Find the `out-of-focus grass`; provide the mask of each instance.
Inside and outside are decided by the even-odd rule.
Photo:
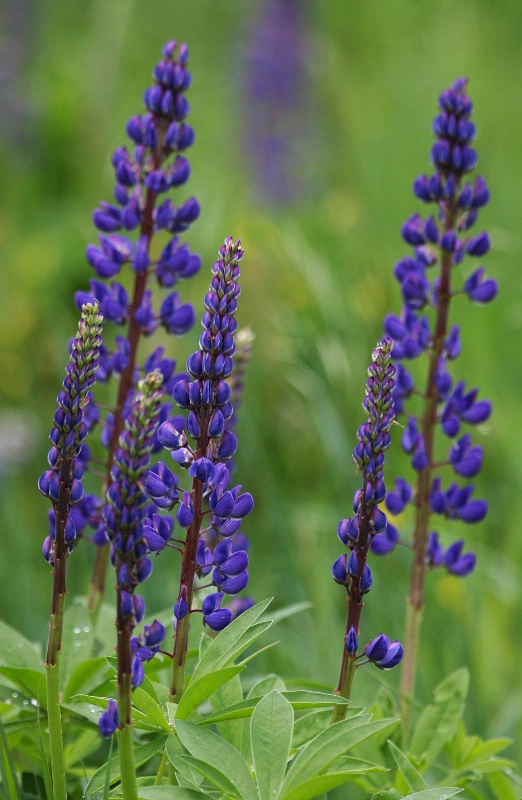
[[[126,118],[140,110],[141,97],[164,39],[175,38],[189,42],[194,85],[189,94],[197,142],[190,156],[193,173],[187,192],[200,198],[203,213],[187,239],[203,255],[204,273],[181,289],[200,308],[215,250],[226,235],[242,236],[246,251],[239,321],[253,326],[256,338],[239,425],[238,479],[255,495],[256,509],[245,531],[252,539],[250,591],[258,598],[275,594],[277,605],[307,598],[313,610],[287,624],[283,644],[266,656],[270,668],[336,682],[344,627],[343,593],[330,579],[330,565],[339,552],[335,531],[339,518],[349,515],[357,480],[351,458],[368,360],[386,310],[400,311],[399,291],[391,276],[394,263],[407,252],[398,232],[404,219],[420,207],[410,194],[413,177],[427,170],[438,93],[457,77],[467,75],[476,110],[480,171],[487,179],[493,196],[478,225],[491,231],[493,247],[485,263],[500,285],[499,300],[484,309],[456,300],[452,318],[462,326],[463,352],[453,370],[494,401],[495,413],[485,430],[475,435],[485,447],[485,466],[475,491],[491,503],[487,521],[475,527],[438,526],[447,537],[463,535],[480,558],[476,572],[465,581],[434,574],[429,581],[418,694],[426,699],[440,677],[466,662],[472,671],[469,723],[483,734],[520,734],[522,698],[519,677],[522,542],[518,522],[521,512],[521,371],[522,283],[519,276],[522,152],[519,144],[522,7],[516,2],[448,1],[347,3],[343,0],[309,3],[310,51],[306,116],[312,123],[306,169],[313,174],[306,193],[285,209],[260,203],[240,139],[248,106],[239,89],[248,54],[246,30],[253,5],[242,0],[152,3],[48,0],[35,5],[15,89],[27,108],[17,134],[1,141],[0,242],[2,253],[2,291],[0,295],[0,371],[3,414],[17,412],[30,429],[15,459],[3,448],[0,497],[3,555],[0,561],[0,607],[5,618],[31,637],[45,639],[51,581],[40,553],[48,509],[34,487],[45,466],[47,436],[76,318],[71,296],[92,277],[82,252],[94,236],[90,218],[95,204],[112,193],[111,151],[123,143]],[[401,636],[409,557],[403,550],[374,564],[375,582],[363,613],[361,639],[385,632]],[[166,553],[157,562],[147,595],[150,611],[175,599],[175,563]],[[93,554],[82,544],[70,562],[70,589],[85,592]],[[396,429],[387,460],[388,481],[406,468]],[[182,362],[197,340],[195,334],[169,346]],[[368,696],[375,684],[370,672],[358,680],[356,691]]]

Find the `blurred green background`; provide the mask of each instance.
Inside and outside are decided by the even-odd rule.
[[[189,96],[197,142],[189,154],[193,178],[178,198],[195,194],[203,213],[186,238],[203,259],[204,271],[180,289],[200,310],[215,252],[226,235],[241,236],[245,249],[239,322],[252,326],[256,337],[241,414],[237,477],[255,496],[256,508],[245,529],[251,540],[251,592],[258,600],[274,594],[276,606],[308,599],[312,607],[275,632],[283,641],[257,666],[337,684],[346,611],[342,590],[331,581],[330,565],[341,551],[336,535],[337,520],[348,515],[358,481],[351,458],[369,358],[387,311],[400,312],[399,289],[392,276],[394,263],[407,252],[399,228],[413,211],[426,212],[411,194],[412,179],[427,170],[438,94],[460,75],[469,76],[478,134],[479,171],[488,181],[492,197],[475,230],[488,229],[493,240],[486,271],[499,280],[500,297],[482,309],[458,297],[451,318],[462,327],[463,351],[452,371],[494,401],[494,416],[474,437],[485,447],[485,466],[475,493],[491,503],[487,521],[477,526],[438,525],[446,545],[461,534],[478,554],[478,569],[465,581],[436,573],[429,578],[418,686],[419,699],[427,700],[435,684],[455,668],[468,664],[472,674],[468,726],[483,735],[506,734],[518,739],[521,758],[522,556],[521,366],[522,282],[519,276],[522,160],[521,129],[522,4],[514,0],[416,0],[390,1],[302,0],[286,3],[285,22],[274,22],[269,0],[132,1],[128,0],[4,0],[0,12],[0,247],[2,255],[0,305],[0,526],[0,616],[33,639],[46,639],[51,580],[39,550],[47,529],[47,506],[35,486],[45,466],[48,434],[77,316],[72,297],[94,275],[84,259],[85,246],[96,239],[90,216],[99,200],[112,198],[111,152],[125,142],[125,122],[142,109],[141,98],[163,43],[172,37],[188,43],[193,84]],[[405,550],[373,562],[374,586],[362,616],[362,641],[384,631],[394,638],[402,635],[410,553]],[[176,554],[164,552],[146,589],[149,611],[167,606],[176,599]],[[69,563],[71,593],[86,593],[94,552],[83,543]],[[387,461],[387,482],[410,468],[400,450],[398,428]],[[182,363],[197,342],[195,332],[178,341],[158,337]],[[369,697],[382,674],[361,670],[354,697]],[[274,99],[256,93],[260,78],[276,74]],[[277,106],[290,69],[291,85],[283,107]],[[406,536],[412,519],[397,521]],[[385,681],[396,685],[398,675],[388,673]]]

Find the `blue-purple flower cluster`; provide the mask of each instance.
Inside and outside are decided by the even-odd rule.
[[[113,344],[103,342],[100,353],[99,383],[113,378],[120,383],[116,412],[106,414],[101,431],[101,442],[109,451],[109,467],[125,418],[129,415],[137,381],[156,368],[162,372],[164,386],[170,393],[177,377],[175,360],[164,357],[162,348],[158,348],[140,363],[137,359],[139,339],[152,335],[160,325],[169,333],[180,335],[190,330],[196,321],[192,304],[182,302],[177,287],[179,282],[196,274],[201,266],[200,256],[192,253],[179,237],[200,214],[199,203],[192,197],[177,205],[167,196],[170,190],[182,187],[189,178],[190,168],[185,153],[194,141],[194,131],[186,121],[190,108],[185,96],[192,79],[187,68],[188,51],[185,45],[168,42],[163,49],[163,56],[153,71],[154,83],[144,93],[145,113],[131,118],[126,126],[132,148],[120,147],[113,155],[112,162],[115,174],[114,201],[101,203],[92,216],[99,233],[99,243],[87,246],[87,259],[97,276],[90,280],[90,290],[78,292],[75,299],[78,305],[96,300],[105,319],[120,328],[126,327],[126,335],[116,335]],[[89,525],[98,530],[93,539],[96,545],[106,541],[102,516],[103,501],[98,501],[98,507],[85,514]],[[93,401],[86,423],[90,429],[100,421],[100,411]],[[169,291],[156,309],[153,295],[154,284]],[[133,272],[133,285],[130,291],[126,288],[127,279],[115,280],[126,267]],[[165,404],[161,412],[161,421],[169,416],[171,404]],[[162,248],[155,255],[154,239],[163,240]],[[84,466],[90,453],[84,450]],[[156,440],[155,449],[162,449]]]
[[[350,550],[337,559],[332,568],[334,581],[346,587],[348,595],[348,617],[345,647],[348,654],[355,658],[358,647],[358,628],[363,595],[370,591],[373,580],[371,570],[366,561],[369,547],[387,528],[387,517],[380,507],[387,495],[383,478],[384,454],[391,444],[389,429],[395,416],[393,399],[395,368],[391,361],[393,340],[386,336],[377,346],[372,354],[373,360],[369,367],[363,407],[368,415],[367,421],[358,429],[358,441],[353,453],[353,459],[362,477],[362,488],[355,493],[353,505],[354,517],[341,520],[338,527],[338,538]],[[390,668],[399,663],[402,657],[402,648],[398,642],[393,642],[393,654],[385,659],[381,656],[382,648],[377,648],[378,658],[373,658],[373,650],[369,645],[365,651],[367,658],[381,668]]]
[[[84,419],[86,407],[90,399],[90,388],[94,385],[101,345],[102,319],[97,304],[87,304],[83,306],[76,336],[72,342],[70,356],[62,389],[57,398],[57,410],[54,417],[54,424],[49,437],[52,445],[48,455],[49,469],[39,478],[38,485],[41,493],[50,499],[53,506],[50,519],[52,532],[45,539],[42,550],[45,559],[52,564],[55,558],[55,532],[57,514],[64,522],[65,545],[70,553],[76,539],[77,529],[71,510],[83,497],[82,479],[84,470],[79,458],[88,430]]]
[[[444,488],[441,478],[432,474],[440,466],[449,466],[457,476],[468,479],[478,475],[482,465],[482,447],[473,444],[469,433],[461,434],[462,424],[479,425],[489,418],[492,406],[488,400],[479,400],[477,388],[467,389],[463,381],[454,382],[449,370],[449,364],[459,356],[461,348],[459,325],[450,325],[449,313],[450,302],[454,296],[463,294],[476,303],[487,303],[497,295],[496,281],[486,277],[484,267],[480,266],[460,279],[460,286],[455,287],[459,266],[467,256],[476,259],[486,254],[491,246],[486,231],[471,237],[468,232],[475,223],[480,210],[489,201],[489,191],[482,176],[469,181],[466,176],[476,167],[477,155],[472,145],[476,128],[471,120],[472,104],[466,93],[466,80],[460,79],[440,95],[440,112],[432,126],[437,140],[432,148],[431,157],[435,172],[415,179],[413,191],[422,202],[435,204],[437,212],[424,221],[418,213],[409,218],[402,229],[402,237],[413,249],[413,254],[400,260],[395,268],[395,275],[400,285],[404,304],[401,316],[390,314],[385,318],[384,329],[395,341],[394,358],[398,361],[395,397],[397,413],[406,413],[405,406],[412,393],[421,394],[424,399],[423,418],[408,416],[402,438],[402,447],[411,459],[412,467],[419,476],[428,474],[429,484],[422,494],[429,496],[429,513],[473,523],[483,520],[487,512],[487,501],[473,499],[473,485],[461,487],[455,482]],[[444,558],[439,545],[433,544],[426,558],[430,567],[444,566],[454,574],[465,575],[474,568],[475,557],[455,558],[453,548]],[[401,513],[408,504],[419,505],[418,492],[403,479],[397,479],[395,490],[387,495],[387,508],[393,514]],[[426,389],[417,387],[405,363],[427,354],[429,361]],[[433,433],[436,424],[450,441],[447,459],[435,458]],[[381,554],[392,550],[399,537],[391,527],[391,535],[371,548]],[[431,542],[438,542],[438,535],[433,532]],[[422,312],[432,308],[431,316]]]
[[[116,451],[112,473],[112,482],[107,493],[107,503],[104,508],[104,528],[111,548],[111,561],[116,571],[120,607],[122,618],[132,617],[135,624],[142,620],[144,613],[144,601],[134,590],[150,576],[153,566],[149,555],[150,551],[144,532],[156,509],[150,509],[148,498],[142,488],[142,478],[148,469],[164,393],[161,372],[157,369],[139,383],[139,391],[133,403]]]
[[[189,163],[183,154],[194,142],[194,131],[185,121],[190,109],[184,94],[192,82],[187,68],[188,50],[183,43],[178,49],[175,42],[169,42],[163,49],[163,57],[154,70],[155,84],[145,91],[144,100],[147,112],[131,118],[127,125],[127,134],[133,145],[132,153],[124,146],[115,151],[112,160],[116,182],[114,193],[115,203],[102,202],[93,215],[93,222],[100,233],[98,246],[89,245],[86,258],[98,277],[104,281],[113,279],[127,263],[137,274],[148,273],[163,288],[173,288],[179,280],[193,276],[200,268],[200,258],[179,242],[178,234],[186,230],[199,215],[199,204],[194,197],[177,206],[165,195],[169,190],[186,184],[190,173]],[[185,333],[195,322],[194,311],[190,305],[181,305],[177,292],[173,292],[163,300],[159,313],[153,311],[150,292],[146,290],[135,313],[142,332],[149,336],[160,323],[170,332]],[[91,282],[91,293],[77,294],[77,303],[85,297],[95,296],[106,318],[121,326],[128,318],[129,300],[126,288],[114,281],[109,286],[94,278]],[[151,238],[160,232],[172,235],[156,259],[150,253]],[[137,241],[132,241],[126,234],[137,232]]]
[[[219,590],[203,601],[203,622],[216,631],[231,622],[233,611],[220,607],[224,594],[235,595],[244,589],[248,582],[248,556],[239,532],[242,521],[253,509],[253,498],[238,485],[230,487],[230,472],[225,462],[233,456],[237,447],[236,435],[226,427],[233,413],[228,380],[232,374],[235,345],[237,297],[240,291],[238,282],[243,251],[240,243],[228,238],[220,249],[219,259],[212,268],[213,276],[206,298],[199,349],[187,359],[188,377],[177,382],[173,390],[173,397],[178,406],[188,412],[187,421],[180,417],[163,422],[158,432],[158,440],[172,455],[173,460],[186,469],[193,480],[192,491],[180,490],[178,477],[161,461],[149,471],[145,486],[148,496],[159,508],[172,509],[177,505],[176,518],[179,527],[187,529],[185,548],[195,536],[195,570],[199,578],[211,574],[211,582]],[[173,611],[178,622],[191,612],[189,581],[191,576],[185,576]],[[164,524],[158,515],[154,524],[158,549],[162,546],[159,526]],[[203,516],[209,516],[207,527],[202,527]]]
[[[162,373],[156,369],[138,384],[138,392],[125,423],[125,429],[121,434],[112,469],[112,481],[107,492],[107,503],[104,507],[104,531],[110,546],[111,561],[116,573],[117,605],[117,625],[119,633],[126,627],[132,631],[143,619],[145,612],[145,601],[135,590],[151,575],[153,567],[149,554],[155,550],[149,547],[146,532],[155,519],[157,508],[149,505],[149,500],[142,487],[143,476],[148,470],[164,394]],[[158,650],[165,636],[165,627],[156,620],[151,626],[145,626],[143,634],[129,640],[130,653],[123,653],[123,637],[118,640],[118,675],[121,682],[122,664],[129,664],[132,687],[140,687],[144,677],[143,663],[150,660]],[[99,727],[104,736],[112,735],[118,726],[118,710],[115,701],[109,701],[108,709],[100,716]]]

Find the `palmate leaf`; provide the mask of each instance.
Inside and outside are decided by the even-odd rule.
[[[464,702],[467,695],[469,680],[469,672],[463,667],[452,674],[438,685],[434,691],[434,702],[423,710],[413,732],[410,751],[416,760],[422,761],[424,766],[430,766],[443,748],[452,738],[456,731],[464,710]]]
[[[458,787],[440,787],[436,788],[428,789],[410,794],[403,798],[403,800],[446,800],[463,791],[463,789]]]
[[[178,756],[170,761],[179,771],[183,772],[182,768],[187,766],[190,770],[194,770],[221,792],[227,796],[237,797],[237,790],[232,781],[222,771],[202,760],[188,756]]]
[[[281,693],[290,704],[294,710],[300,710],[325,707],[331,708],[332,705],[341,704],[347,704],[346,700],[338,695],[304,690],[282,691]],[[249,697],[246,700],[222,711],[206,716],[200,722],[200,724],[213,724],[213,723],[243,718],[251,716],[254,709],[259,701],[259,696]]]
[[[349,771],[335,772],[329,773],[311,778],[299,785],[288,793],[284,795],[285,800],[312,800],[312,798],[317,798],[325,794],[325,793],[354,779],[359,773],[353,773]]]
[[[238,665],[217,670],[207,675],[205,675],[195,680],[191,680],[179,703],[176,715],[176,719],[187,719],[201,704],[205,700],[216,690],[221,686],[229,681],[241,672],[245,667]]]
[[[256,788],[249,768],[241,753],[229,743],[224,740],[218,735],[205,728],[186,721],[178,720],[176,724],[176,731],[180,740],[189,753],[197,759],[206,763],[228,777],[234,786],[237,793],[238,800],[258,800]]]
[[[210,796],[202,791],[180,787],[164,786],[152,786],[139,789],[138,794],[139,800],[201,800],[201,798],[207,798]]]
[[[134,747],[134,754],[135,766],[138,767],[147,762],[163,748],[168,736],[160,735],[145,744]],[[106,781],[107,773],[107,764],[103,764],[94,774],[91,778],[84,792],[84,796],[89,796],[103,790]],[[110,777],[109,782],[111,785],[120,780],[120,760],[118,755],[108,761],[110,772]]]
[[[387,742],[394,760],[409,789],[418,792],[427,789],[428,787],[422,776],[413,765],[406,755],[390,740]]]
[[[246,649],[251,642],[270,626],[271,622],[256,623],[260,615],[264,612],[271,601],[266,600],[245,611],[216,636],[202,655],[194,671],[189,684],[214,671],[223,668],[232,662],[234,658]]]
[[[283,787],[282,797],[286,800],[289,793],[312,778],[323,772],[338,758],[349,751],[353,746],[397,725],[397,720],[379,720],[371,723],[369,715],[362,715],[336,723],[321,733],[304,747],[297,755],[289,768]]]
[[[2,783],[8,793],[9,798],[13,800],[18,800],[19,796],[19,789],[15,771],[7,741],[1,721],[0,722],[0,776],[2,779]]]
[[[168,721],[160,705],[149,692],[140,687],[133,689],[132,698],[132,703],[135,709],[142,713],[148,721],[162,729],[168,734],[171,730]]]
[[[292,706],[279,692],[273,691],[259,701],[252,715],[251,724],[251,744],[254,764],[257,780],[259,800],[277,800],[286,771],[292,741],[294,716]]]
[[[62,690],[66,685],[69,679],[76,668],[87,660],[92,654],[95,638],[94,629],[88,612],[85,605],[81,598],[75,598],[72,603],[68,603],[65,611],[64,618],[63,640],[67,644],[62,650],[60,661],[60,681]]]
[[[10,683],[18,688],[27,698],[36,699],[42,708],[46,708],[47,704],[47,694],[45,673],[37,669],[23,667],[17,668],[12,667],[0,666],[0,675],[4,676]]]
[[[13,668],[28,668],[34,670],[35,666],[42,664],[42,659],[41,650],[39,646],[31,642],[16,630],[0,620],[0,665]],[[38,669],[43,672],[43,665]]]
[[[84,660],[76,665],[69,678],[64,691],[64,700],[68,701],[75,695],[81,692],[85,694],[90,694],[94,692],[96,688],[106,681],[109,676],[110,669],[104,656]]]
[[[222,722],[217,725],[217,730],[220,736],[228,741],[248,759],[251,753],[248,726],[244,720],[238,720],[234,722]],[[211,707],[214,713],[242,702],[243,698],[243,691],[240,676],[238,675],[218,688],[209,698]]]

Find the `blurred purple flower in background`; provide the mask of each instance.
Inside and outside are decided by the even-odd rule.
[[[245,43],[240,65],[240,78],[243,86],[244,130],[244,147],[251,167],[255,196],[265,202],[284,205],[296,200],[307,188],[307,170],[313,162],[312,153],[307,151],[311,132],[311,109],[309,64],[312,39],[309,22],[310,4],[307,0],[262,0],[256,3],[245,34]]]

